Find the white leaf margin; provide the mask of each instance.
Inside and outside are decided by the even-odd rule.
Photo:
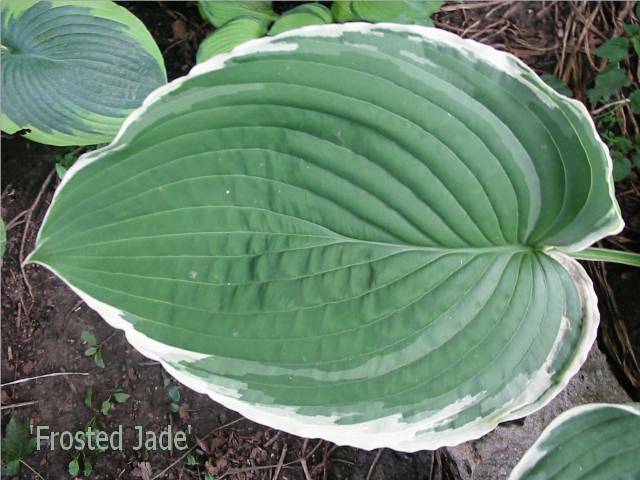
[[[240,381],[234,389],[214,385],[189,372],[183,365],[210,357],[162,344],[137,331],[131,323],[125,320],[123,312],[90,296],[67,281],[48,265],[41,264],[58,276],[91,308],[97,312],[113,327],[123,330],[129,343],[145,356],[160,363],[173,377],[188,387],[239,413],[249,419],[303,437],[325,439],[340,445],[348,445],[368,450],[385,447],[407,452],[451,446],[483,436],[502,422],[525,416],[544,406],[562,390],[583,364],[596,337],[599,320],[599,313],[591,279],[577,261],[556,250],[545,252],[556,259],[569,273],[578,291],[583,309],[582,332],[579,346],[560,379],[551,383],[549,373],[543,368],[530,380],[526,392],[488,417],[479,417],[458,429],[424,433],[481,398],[482,394],[463,399],[446,409],[414,423],[403,422],[399,414],[357,424],[337,424],[337,416],[312,416],[299,414],[295,408],[249,403],[238,397],[244,386]],[[264,37],[241,44],[231,52],[218,55],[196,66],[186,75],[156,89],[144,101],[142,105],[127,117],[111,144],[81,156],[67,172],[56,191],[43,222],[43,226],[60,192],[76,173],[108,154],[127,146],[121,140],[125,133],[154,104],[192,78],[223,68],[228,60],[255,53],[275,51],[295,51],[299,46],[294,42],[273,43],[289,37],[338,37],[347,32],[358,32],[381,36],[380,29],[409,33],[422,39],[457,47],[474,59],[479,58],[520,81],[524,72],[533,73],[531,69],[513,55],[439,29],[420,26],[383,23],[374,24],[353,22],[346,24],[315,25],[288,31],[273,37]],[[579,242],[562,249],[568,252],[582,250],[603,237],[620,232],[624,226],[615,196],[612,175],[612,161],[607,148],[598,135],[595,125],[584,105],[578,101],[562,96],[542,82],[540,86],[549,95],[560,97],[591,125],[592,131],[606,155],[609,193],[616,220],[615,224],[601,227]],[[563,339],[562,328],[554,342],[553,353]],[[553,365],[553,355],[549,355],[545,367]],[[36,246],[44,244],[39,231]]]
[[[618,409],[635,415],[640,417],[640,409],[631,405],[624,404],[592,403],[571,408],[567,410],[554,419],[544,430],[540,436],[529,449],[528,449],[509,475],[508,480],[518,480],[522,478],[535,467],[539,460],[544,457],[549,450],[545,450],[542,446],[553,434],[558,427],[576,417],[586,413],[601,409],[610,408]]]

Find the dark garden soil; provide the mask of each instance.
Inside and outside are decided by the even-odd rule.
[[[18,138],[2,137],[2,217],[9,227],[7,249],[2,268],[2,383],[54,373],[64,374],[2,387],[2,422],[3,428],[11,415],[29,419],[32,425],[48,425],[52,431],[81,430],[92,418],[108,432],[123,426],[125,450],[88,454],[93,466],[92,479],[201,479],[207,469],[215,478],[244,479],[435,479],[458,478],[444,451],[403,454],[387,449],[369,452],[316,440],[306,440],[253,423],[205,397],[181,386],[178,412],[172,411],[170,394],[173,384],[160,366],[139,354],[129,345],[121,332],[113,330],[52,274],[40,267],[20,268],[20,261],[31,249],[37,232],[58,180],[54,170],[56,156],[74,149],[48,147]],[[563,44],[564,26],[557,20],[575,14],[573,6],[531,2],[510,6],[491,2],[482,8],[453,8],[438,15],[438,25],[513,52],[540,72],[558,73],[558,44]],[[640,401],[640,370],[633,358],[640,359],[640,268],[593,264],[589,269],[597,287],[604,321],[600,341],[626,390]],[[147,24],[163,52],[171,80],[191,69],[198,44],[211,29],[200,17],[193,2],[122,2]],[[636,173],[616,187],[627,228],[618,236],[603,242],[604,246],[640,251],[640,182]],[[187,442],[204,453],[182,458],[180,451],[132,451],[135,425],[158,432],[170,425],[174,431],[193,427]],[[59,449],[35,452],[24,461],[44,479],[69,479],[68,466],[73,454]],[[79,338],[85,329],[94,333],[101,345],[105,368],[101,368],[84,354],[86,347]],[[590,79],[588,73],[578,77],[576,72],[585,70],[579,64],[567,77],[579,99]],[[132,395],[124,403],[118,403],[104,416],[100,411],[101,403],[118,390]],[[19,479],[39,478],[23,465]],[[276,3],[276,10],[286,10],[293,2]],[[91,408],[86,401],[87,389],[92,391]]]

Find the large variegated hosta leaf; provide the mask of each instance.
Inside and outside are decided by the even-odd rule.
[[[112,140],[126,116],[141,105],[144,98],[154,89],[166,82],[164,63],[158,47],[142,22],[123,7],[106,0],[3,0],[0,4],[2,20],[1,44],[2,82],[2,114],[0,122],[3,131],[10,133],[25,129],[31,130],[25,137],[38,142],[56,145],[81,145],[103,143]]]
[[[582,105],[557,94],[513,56],[435,29],[387,24],[353,24],[310,27],[247,43],[196,67],[190,75],[156,91],[127,122],[111,146],[86,155],[68,172],[52,204],[30,260],[51,268],[114,326],[125,329],[129,339],[142,353],[159,360],[182,382],[257,421],[299,434],[367,448],[384,446],[412,450],[450,445],[484,434],[501,421],[523,416],[549,401],[579,368],[596,334],[598,314],[591,284],[581,266],[560,251],[580,249],[623,225],[612,192],[610,159]]]
[[[574,480],[640,479],[640,403],[634,404],[590,404],[574,408],[562,414],[547,427],[533,446],[527,451],[510,476],[510,480],[547,480],[551,479]]]

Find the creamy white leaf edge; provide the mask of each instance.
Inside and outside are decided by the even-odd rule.
[[[434,432],[428,430],[437,426],[472,404],[482,399],[482,393],[462,399],[445,409],[413,423],[403,422],[399,414],[361,423],[338,425],[336,416],[312,416],[299,414],[295,408],[249,403],[239,398],[239,393],[246,386],[239,382],[234,389],[214,385],[186,370],[183,363],[195,362],[209,356],[169,346],[156,341],[135,330],[132,324],[124,319],[124,313],[88,295],[67,281],[48,265],[43,265],[62,279],[91,308],[98,312],[110,325],[124,331],[128,341],[144,355],[161,363],[168,372],[183,384],[238,412],[249,419],[303,437],[325,439],[341,445],[348,445],[369,450],[384,447],[410,452],[425,449],[433,450],[445,446],[452,446],[481,436],[492,430],[501,422],[528,415],[545,405],[562,390],[583,364],[596,336],[599,320],[597,301],[591,280],[577,261],[557,251],[548,252],[567,269],[579,293],[584,312],[581,342],[572,360],[566,367],[561,378],[551,382],[551,373],[547,369],[553,365],[553,353],[547,360],[543,368],[526,381],[527,388],[520,397],[514,399],[502,410],[494,411],[490,417],[480,417],[459,428]],[[118,143],[127,129],[139,119],[149,107],[191,78],[223,68],[229,59],[255,53],[273,51],[293,51],[298,48],[295,42],[272,43],[286,38],[303,36],[338,37],[347,32],[357,32],[383,36],[382,29],[409,33],[426,41],[443,43],[458,48],[475,59],[481,59],[519,80],[524,71],[532,72],[525,64],[512,55],[471,40],[466,40],[443,30],[414,25],[351,23],[311,26],[289,31],[276,36],[251,40],[237,47],[230,53],[218,55],[194,67],[189,74],[158,88],[149,95],[140,107],[129,115],[110,145],[82,155],[66,173],[53,197],[52,207],[62,189],[77,172],[109,153],[124,147]],[[582,250],[600,238],[620,232],[624,225],[615,198],[612,179],[612,161],[605,145],[600,139],[590,116],[582,103],[563,97],[588,123],[606,155],[609,191],[617,220],[614,226],[595,231],[582,241],[562,249],[569,252]],[[552,354],[563,339],[562,328],[552,349]],[[546,87],[548,95],[561,96],[550,87]],[[39,231],[37,245],[42,244]]]
[[[549,450],[544,450],[544,444],[553,434],[558,427],[576,417],[586,413],[601,409],[619,409],[640,417],[640,409],[630,405],[620,404],[592,403],[572,408],[564,412],[554,419],[544,430],[540,436],[532,446],[526,451],[524,455],[512,471],[508,480],[517,480],[526,475],[529,471],[535,467],[539,460],[543,458]]]

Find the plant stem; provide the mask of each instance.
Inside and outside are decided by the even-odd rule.
[[[596,261],[603,261],[623,264],[627,265],[640,267],[640,253],[629,252],[600,248],[586,248],[586,249],[576,252],[569,253],[569,255],[577,259]]]

